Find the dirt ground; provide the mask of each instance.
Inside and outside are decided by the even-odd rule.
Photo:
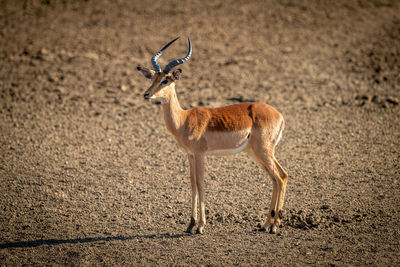
[[[223,266],[237,265],[400,266],[400,2],[395,0],[347,1],[203,1],[94,1],[2,1],[0,7],[0,266],[35,265],[200,265]],[[178,36],[182,37],[158,60],[163,67],[171,59],[186,55],[188,35],[194,44],[192,58],[182,66],[183,75],[177,86],[178,97],[184,108],[202,106],[215,107],[246,101],[265,102],[277,108],[286,119],[286,127],[275,155],[289,175],[283,224],[276,235],[257,231],[257,226],[265,220],[271,196],[271,182],[260,167],[244,153],[229,157],[209,157],[207,162],[206,193],[207,226],[203,235],[183,233],[190,220],[190,187],[187,158],[165,127],[161,106],[144,101],[142,95],[150,83],[135,70],[137,65],[151,67],[150,59],[164,44]]]

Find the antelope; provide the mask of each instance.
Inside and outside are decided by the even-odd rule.
[[[182,73],[181,69],[170,70],[185,62],[192,56],[192,45],[188,37],[188,54],[183,58],[173,60],[167,64],[162,72],[157,60],[168,47],[180,37],[178,37],[167,44],[158,52],[151,59],[154,70],[138,66],[137,68],[145,78],[152,80],[152,84],[144,93],[144,100],[161,102],[166,126],[179,144],[187,154],[190,168],[190,176],[192,197],[191,212],[191,220],[185,232],[192,233],[192,229],[198,224],[196,233],[203,234],[206,223],[204,193],[205,157],[209,155],[226,155],[245,151],[257,160],[272,180],[272,197],[267,218],[260,230],[276,233],[282,219],[282,209],[288,175],[275,158],[274,154],[275,148],[281,138],[284,125],[283,116],[271,106],[263,103],[244,103],[216,108],[206,108],[200,107],[187,110],[181,108],[175,89],[175,85],[180,78]],[[197,207],[198,203],[200,218],[198,222]]]

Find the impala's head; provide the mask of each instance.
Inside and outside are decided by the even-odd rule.
[[[171,69],[185,62],[190,58],[192,51],[191,43],[189,37],[188,40],[189,48],[186,57],[180,59],[176,59],[168,63],[162,72],[157,60],[168,47],[175,41],[180,37],[178,37],[167,44],[154,56],[153,56],[151,60],[154,70],[147,69],[139,66],[137,68],[142,74],[145,78],[152,80],[152,85],[145,91],[144,98],[147,100],[156,100],[162,103],[168,102],[169,98],[171,89],[175,87],[175,82],[180,79],[181,74],[183,70],[179,69],[175,70],[170,73]]]

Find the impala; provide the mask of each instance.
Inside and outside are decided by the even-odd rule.
[[[192,50],[190,39],[188,37],[188,52],[186,57],[170,61],[162,72],[157,60],[161,55],[178,37],[167,44],[156,54],[151,59],[154,71],[143,67],[137,67],[144,77],[152,80],[152,84],[146,91],[144,95],[145,100],[161,101],[164,112],[164,117],[167,129],[171,132],[179,144],[188,153],[192,196],[191,219],[186,232],[191,233],[194,226],[198,223],[197,233],[203,234],[206,223],[204,196],[204,182],[205,156],[220,154],[224,155],[246,151],[258,161],[272,180],[272,197],[268,214],[266,220],[261,229],[275,234],[282,220],[282,209],[288,176],[286,172],[280,165],[274,156],[275,147],[280,140],[284,126],[283,116],[275,108],[263,103],[244,103],[217,108],[195,108],[188,110],[181,109],[175,90],[176,82],[181,78],[182,69],[172,69],[188,60],[191,56]],[[198,222],[197,209],[198,201],[200,217]]]

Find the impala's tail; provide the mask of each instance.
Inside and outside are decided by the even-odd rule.
[[[281,119],[281,122],[279,130],[277,136],[275,143],[275,147],[277,145],[280,140],[282,136],[282,132],[284,128],[284,121],[285,120]]]

